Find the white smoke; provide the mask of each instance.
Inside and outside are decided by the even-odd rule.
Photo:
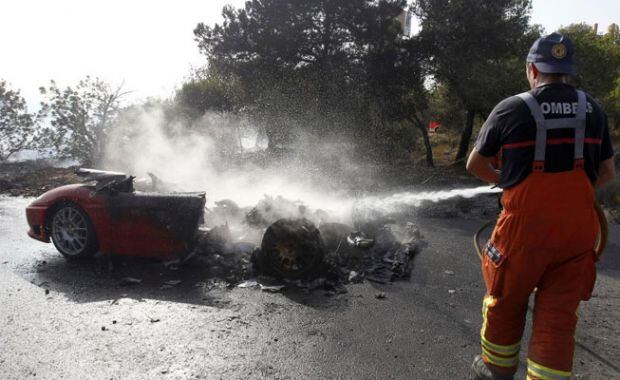
[[[147,173],[153,173],[165,182],[172,184],[175,191],[206,191],[208,207],[220,200],[229,199],[241,207],[253,207],[266,197],[280,197],[303,204],[313,210],[325,210],[336,220],[348,222],[353,209],[375,210],[384,213],[396,212],[406,206],[419,206],[422,201],[440,201],[458,196],[467,197],[500,191],[485,186],[481,187],[431,192],[404,192],[382,196],[375,195],[355,198],[343,190],[338,190],[339,179],[327,174],[321,181],[317,181],[318,168],[310,166],[304,157],[297,159],[288,157],[284,162],[275,162],[271,165],[257,165],[244,158],[238,163],[233,161],[243,153],[254,152],[254,158],[259,157],[264,147],[261,143],[260,130],[246,120],[222,114],[208,113],[188,127],[187,122],[172,119],[162,107],[134,108],[129,116],[124,118],[109,138],[105,154],[104,168],[130,173],[138,177],[147,177]],[[305,138],[297,143],[307,151],[347,170],[355,171],[361,169],[343,151],[342,145],[320,145]],[[265,160],[275,159],[265,154]]]
[[[259,130],[246,121],[219,114],[207,114],[189,129],[179,121],[170,122],[161,108],[141,109],[119,125],[109,137],[103,165],[107,169],[127,172],[139,177],[147,177],[147,173],[152,172],[167,183],[173,184],[176,191],[207,191],[208,204],[224,199],[231,199],[241,207],[253,206],[266,196],[280,196],[295,201],[301,201],[309,207],[327,209],[337,212],[342,209],[342,200],[335,194],[328,194],[308,180],[307,168],[302,168],[294,163],[279,163],[270,167],[261,167],[245,161],[241,164],[232,163],[233,155],[244,152],[256,152],[262,149]]]

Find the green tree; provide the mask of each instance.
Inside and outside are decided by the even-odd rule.
[[[379,49],[368,54],[366,86],[363,91],[368,102],[374,104],[380,120],[383,124],[380,130],[392,135],[393,141],[388,141],[384,146],[392,152],[404,137],[405,146],[412,148],[414,144],[414,135],[410,133],[401,133],[393,136],[393,130],[404,122],[410,127],[416,128],[423,138],[426,152],[426,162],[429,167],[434,167],[433,153],[428,133],[425,111],[428,107],[428,95],[424,85],[425,73],[423,69],[424,51],[420,46],[420,41],[416,38],[400,38],[396,35],[389,39],[390,44],[382,44]],[[372,110],[372,107],[368,106],[364,109]]]
[[[610,127],[617,130],[620,126],[620,76],[615,81],[615,85],[613,90],[608,94],[605,100],[606,109],[607,113],[610,118]]]
[[[494,105],[503,98],[525,89],[524,62],[525,55],[530,45],[539,34],[538,29],[529,26],[529,14],[531,6],[530,0],[417,0],[414,5],[414,11],[420,21],[421,29],[419,36],[429,56],[428,67],[433,79],[447,87],[452,95],[458,98],[465,110],[466,115],[456,158],[457,162],[462,161],[468,153],[475,117],[487,115]]]
[[[430,118],[441,123],[443,129],[449,129],[455,131],[460,131],[465,122],[465,111],[459,99],[444,85],[440,83],[435,83],[430,90],[429,101],[429,110]]]
[[[40,128],[40,146],[48,148],[53,148],[60,157],[77,159],[82,165],[92,165],[97,164],[101,161],[108,136],[120,109],[120,98],[127,93],[122,91],[121,86],[115,89],[111,88],[107,83],[87,76],[74,87],[60,88],[53,80],[47,88],[41,86],[40,91],[45,99],[42,103],[42,114],[49,118],[49,123]]]
[[[348,87],[352,85],[350,52],[343,47],[345,43],[354,44],[349,27],[343,23],[348,4],[344,1],[325,2],[294,0],[256,0],[247,2],[244,9],[224,8],[225,23],[211,27],[199,24],[194,32],[199,46],[209,59],[210,64],[215,70],[238,77],[247,96],[244,100],[245,108],[265,129],[270,147],[282,146],[290,142],[292,125],[302,125],[305,131],[328,126],[335,113],[335,109],[347,99]],[[323,122],[312,123],[307,116],[312,114]],[[349,3],[365,3],[357,0]]]
[[[384,0],[380,1],[360,0],[255,0],[246,2],[244,9],[224,8],[224,23],[210,27],[200,23],[194,31],[200,48],[208,57],[210,66],[218,72],[237,78],[242,89],[244,109],[265,127],[270,147],[287,144],[291,139],[291,125],[299,126],[305,132],[325,138],[344,136],[360,141],[372,140],[375,145],[386,141],[382,134],[388,127],[385,116],[394,120],[406,114],[402,102],[411,88],[401,84],[395,85],[399,80],[412,81],[403,74],[412,74],[416,83],[420,82],[416,59],[409,59],[415,55],[401,43],[399,23],[396,19],[407,3],[403,0]],[[392,100],[396,100],[401,109],[395,113]],[[391,102],[384,101],[380,96],[388,94]]]
[[[612,24],[605,35],[600,35],[595,32],[592,26],[583,23],[574,24],[561,28],[560,32],[570,37],[575,45],[575,55],[577,70],[577,75],[575,79],[577,86],[582,87],[600,100],[612,120],[614,126],[618,125],[620,117],[618,87],[620,83],[620,38],[617,25]]]
[[[200,117],[207,111],[220,112],[237,112],[242,103],[243,94],[237,79],[231,75],[225,76],[212,69],[206,68],[194,73],[182,86],[176,93],[174,100],[176,104],[180,107],[180,112],[186,113],[189,117],[194,119]]]
[[[574,43],[576,52],[575,57],[577,69],[577,75],[575,79],[578,86],[582,87],[590,92],[595,96],[599,98],[603,98],[614,88],[616,79],[620,74],[620,44],[616,43],[614,35],[600,35],[595,32],[592,26],[584,23],[579,24],[574,24],[561,28],[559,32],[569,37]]]
[[[25,149],[31,148],[34,140],[34,128],[36,121],[35,115],[29,113],[27,107],[26,102],[18,90],[11,90],[5,80],[0,80],[0,161],[4,161],[14,154]]]

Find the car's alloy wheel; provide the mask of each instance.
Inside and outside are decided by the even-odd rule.
[[[68,258],[81,258],[92,254],[94,245],[94,232],[88,217],[82,210],[75,206],[70,204],[66,204],[58,208],[54,213],[51,220],[51,237],[54,244],[61,254]]]

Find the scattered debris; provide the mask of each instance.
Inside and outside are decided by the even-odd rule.
[[[267,276],[260,276],[257,282],[259,286],[262,291],[269,292],[273,293],[278,292],[285,288],[286,284],[279,280],[275,278]]]
[[[374,213],[362,213],[354,218],[353,227],[342,223],[323,222],[330,218],[326,212],[319,210],[312,212],[298,202],[291,202],[281,197],[266,197],[253,209],[242,208],[230,200],[218,201],[205,215],[205,226],[199,229],[194,259],[204,263],[208,270],[208,277],[224,280],[229,288],[233,284],[240,288],[257,286],[250,280],[262,276],[273,277],[279,282],[275,285],[258,279],[257,283],[264,291],[281,291],[284,285],[291,285],[309,291],[316,289],[340,293],[346,290],[343,285],[362,282],[366,279],[380,284],[409,278],[412,267],[413,258],[423,246],[422,236],[417,226],[413,223],[398,225],[389,217]],[[261,241],[260,246],[254,242]]]
[[[359,283],[363,281],[363,277],[357,272],[355,271],[351,271],[349,272],[348,281],[350,283]]]
[[[454,289],[449,289],[448,292],[450,294],[455,294],[456,292],[456,290]]]
[[[444,274],[450,275],[454,275],[454,271],[450,270],[446,270],[445,269]]]
[[[163,290],[172,288],[182,283],[182,280],[168,280],[164,282],[162,286],[160,286],[160,290]]]
[[[205,283],[204,288],[206,291],[210,291],[217,288],[218,289],[225,289],[229,287],[229,285],[227,282],[214,279],[210,279]]]
[[[419,241],[416,237],[415,230],[405,230],[408,237],[406,241],[402,243],[396,237],[394,229],[396,227],[388,225],[381,228],[378,232],[376,238],[376,243],[370,251],[370,255],[372,264],[368,270],[366,277],[369,281],[385,284],[386,283],[409,278],[411,270],[412,259],[419,250]]]
[[[259,285],[257,281],[253,280],[248,280],[237,284],[238,289],[239,288],[250,288],[255,287]]]
[[[128,286],[137,285],[141,283],[142,281],[141,279],[130,277],[124,277],[119,281],[119,285],[122,286]]]
[[[176,271],[179,269],[181,262],[181,260],[177,259],[161,263],[167,270]]]
[[[280,292],[284,287],[285,289],[285,285],[264,285],[260,284],[260,287],[262,291],[274,293],[276,292]]]
[[[347,237],[347,243],[352,246],[357,248],[366,249],[371,247],[375,245],[375,241],[376,240],[367,238],[360,232],[351,232]]]
[[[609,224],[620,224],[620,207],[616,206],[610,207],[607,206],[603,208],[605,216]]]

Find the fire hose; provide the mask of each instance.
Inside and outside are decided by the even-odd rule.
[[[600,227],[599,234],[596,241],[594,249],[597,258],[597,262],[600,259],[605,248],[607,243],[608,233],[608,225],[606,217],[602,208],[598,202],[594,202],[594,206],[598,219]],[[490,220],[484,224],[478,229],[474,235],[474,245],[477,255],[482,262],[483,255],[483,249],[479,242],[479,237],[482,232],[496,223],[496,220]]]

